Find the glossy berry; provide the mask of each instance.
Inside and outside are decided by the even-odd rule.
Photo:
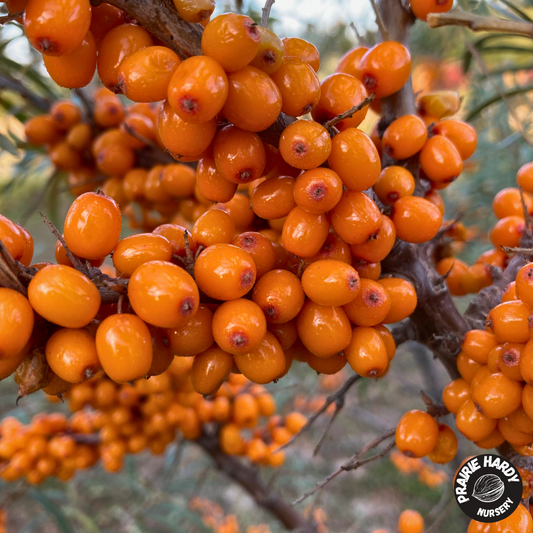
[[[517,274],[515,280],[516,283],[515,288],[516,292],[516,296],[530,308],[533,306],[533,264],[529,263],[520,269]]]
[[[456,418],[456,425],[458,430],[470,440],[476,442],[487,438],[495,429],[497,424],[496,420],[491,419],[485,416],[478,411],[474,403],[471,399],[468,399],[458,410]]]
[[[283,132],[280,139],[280,152],[284,160],[290,165],[296,168],[305,169],[311,169],[319,166],[327,160],[331,152],[332,142],[329,134],[325,128],[318,123],[306,120],[299,120],[289,125]]]
[[[173,354],[177,356],[188,357],[199,353],[207,349],[215,342],[212,333],[212,325],[213,315],[212,311],[205,306],[200,305],[196,313],[176,328],[167,331],[169,336],[170,347]]]
[[[344,352],[347,362],[356,373],[362,376],[371,378],[376,377],[383,373],[387,369],[389,362],[389,358],[385,344],[379,332],[373,328],[369,327],[357,327],[353,329],[352,336],[349,344],[344,350]]]
[[[319,251],[327,237],[329,229],[329,223],[325,214],[315,215],[297,206],[288,215],[283,225],[282,236],[282,242],[286,251],[300,257],[304,258],[311,257]]]
[[[282,42],[284,46],[285,57],[296,57],[308,63],[316,73],[319,70],[320,64],[320,56],[316,47],[311,43],[303,39],[291,37],[292,38],[284,38]]]
[[[174,4],[180,16],[186,21],[192,23],[201,23],[209,19],[214,10],[215,6],[214,0],[174,0]]]
[[[274,247],[268,238],[261,234],[256,232],[245,232],[236,236],[231,242],[231,244],[235,245],[249,253],[252,257],[256,266],[257,272],[257,280],[265,274],[273,269],[276,259],[276,253]]]
[[[499,344],[494,334],[484,330],[478,330],[474,329],[469,331],[465,334],[461,345],[461,349],[467,356],[480,364],[487,364],[489,353]]]
[[[516,178],[517,184],[520,187],[526,192],[533,193],[533,163],[530,162],[525,164],[518,170]]]
[[[531,311],[520,299],[502,303],[494,307],[489,313],[486,320],[486,326],[488,331],[493,332],[499,342],[515,342],[524,343],[529,340],[529,334],[528,321]]]
[[[283,63],[284,49],[283,44],[277,35],[269,30],[260,26],[257,29],[260,35],[260,45],[256,55],[250,64],[255,67],[258,68],[271,76],[277,72]]]
[[[268,220],[275,219],[279,219],[287,216],[296,205],[294,198],[294,192],[295,181],[292,177],[286,176],[281,176],[268,179],[258,185],[253,192],[251,200],[252,209],[257,216]]]
[[[452,8],[453,4],[453,0],[410,0],[410,6],[413,13],[417,18],[426,22],[428,14],[433,13],[443,13],[447,12]]]
[[[355,261],[363,260],[369,263],[377,263],[386,258],[394,245],[396,240],[396,231],[394,225],[389,217],[382,215],[382,225],[376,236],[364,243],[350,246],[351,253]]]
[[[391,300],[388,293],[383,286],[375,281],[368,279],[360,279],[361,289],[353,300],[343,307],[349,319],[354,325],[361,326],[374,326],[379,324],[384,321],[391,307]]]
[[[0,328],[1,333],[0,350],[0,361],[15,359],[23,350],[30,338],[34,324],[34,317],[33,310],[28,299],[18,292],[14,290],[6,288],[0,288]]]
[[[507,416],[520,407],[521,402],[522,388],[519,382],[515,381],[500,373],[493,373],[481,381],[474,389],[472,394],[472,398],[476,406],[481,413],[489,418],[495,419]]]
[[[437,443],[439,434],[439,428],[437,423],[428,413],[418,410],[413,410],[406,413],[400,420],[396,429],[396,445],[401,452],[409,457],[415,457],[420,458],[429,454],[435,447]]]
[[[442,399],[445,406],[451,413],[456,414],[460,408],[470,396],[469,384],[462,378],[457,378],[449,383],[444,389],[442,395]]]
[[[427,129],[422,119],[415,115],[404,115],[391,123],[384,132],[382,139],[383,150],[394,159],[400,160],[409,158],[419,152],[423,147],[427,139]]]
[[[400,199],[394,203],[391,219],[394,224],[398,238],[407,242],[416,243],[427,242],[437,235],[442,223],[442,214],[438,208],[426,199],[412,196],[407,196]]]
[[[501,219],[495,224],[490,233],[490,237],[492,244],[496,247],[506,246],[507,247],[518,247],[520,243],[520,239],[523,233],[525,225],[523,216],[508,216]]]
[[[419,157],[421,168],[428,178],[437,183],[449,183],[455,180],[459,175],[463,168],[463,164],[461,156],[454,144],[448,139],[441,135],[436,135],[427,140],[422,149]]]
[[[347,74],[354,77],[358,77],[358,69],[360,61],[364,54],[368,51],[368,47],[364,46],[360,46],[348,51],[340,60],[335,70],[335,71]]]
[[[415,181],[412,174],[404,168],[399,166],[390,166],[383,169],[378,180],[374,185],[374,190],[380,201],[387,205],[393,205],[399,199],[413,194],[415,186]]]
[[[293,192],[296,204],[308,212],[315,214],[320,214],[325,213],[335,207],[342,197],[343,189],[343,185],[341,180],[337,173],[327,168],[315,168],[305,171],[297,180]]]
[[[524,209],[522,203],[522,195],[519,189],[510,187],[500,190],[496,195],[492,203],[492,208],[495,215],[500,219],[510,216],[515,216],[524,217]],[[533,200],[528,193],[523,193],[523,199],[528,213],[533,212]]]
[[[451,141],[457,149],[462,159],[465,160],[472,156],[476,148],[477,142],[477,135],[475,129],[470,125],[464,122],[451,119],[435,124],[433,128],[433,132],[438,135],[442,135]]]
[[[191,379],[193,388],[197,393],[206,395],[215,393],[230,373],[233,363],[233,357],[218,346],[214,345],[203,352],[195,356],[192,368]]]
[[[201,194],[208,200],[216,202],[228,202],[234,197],[238,184],[232,181],[228,181],[219,171],[212,157],[206,156],[199,160],[196,172],[196,186]]]
[[[378,282],[387,292],[391,302],[391,306],[383,322],[387,324],[399,322],[412,314],[417,306],[417,297],[415,289],[410,282],[401,278],[388,277],[380,279]]]
[[[417,511],[411,510],[404,510],[400,515],[398,522],[398,529],[399,533],[423,533],[424,529],[424,520],[422,516]]]

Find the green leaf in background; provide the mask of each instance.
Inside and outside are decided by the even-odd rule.
[[[469,112],[465,119],[467,122],[472,120],[478,116],[483,110],[493,104],[502,100],[502,97],[498,94],[481,103],[471,110]],[[504,98],[510,97],[529,92],[533,91],[533,85],[529,85],[522,87],[518,87],[503,93]]]
[[[484,48],[487,43],[490,43],[498,39],[513,37],[517,37],[512,34],[500,33],[502,34],[491,34],[481,38],[476,41],[471,43],[473,47],[480,51]],[[465,74],[467,73],[470,68],[472,61],[472,55],[470,51],[466,50],[463,56],[462,63],[462,67]]]
[[[62,533],[75,533],[75,530],[62,509],[50,499],[39,489],[32,488],[28,490],[28,494],[45,509],[47,513],[53,517],[56,522],[59,529]]]
[[[4,135],[0,134],[0,148],[6,151],[12,155],[15,156],[20,156],[19,152],[17,148],[11,139]]]
[[[64,511],[65,515],[75,520],[82,525],[83,529],[86,533],[99,533],[100,531],[98,526],[92,518],[78,508],[73,506],[65,506]]]
[[[502,3],[508,7],[524,20],[532,22],[533,20],[521,9],[509,0],[498,0]]]

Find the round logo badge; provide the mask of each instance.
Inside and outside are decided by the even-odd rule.
[[[504,519],[513,513],[520,504],[523,486],[521,476],[513,464],[498,455],[484,454],[471,458],[461,467],[456,476],[454,484],[454,492],[457,503],[463,512],[470,518],[483,523],[492,523]]]

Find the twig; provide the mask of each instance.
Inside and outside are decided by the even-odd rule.
[[[19,11],[19,12],[12,13],[2,16],[0,16],[0,25],[6,24],[6,23],[14,21],[19,18],[23,16],[24,12],[23,11]]]
[[[273,453],[283,450],[289,446],[305,432],[308,430],[315,421],[332,403],[337,401],[337,399],[343,397],[351,387],[354,384],[362,377],[356,374],[348,379],[338,390],[327,397],[323,406],[314,413],[308,420],[305,425],[301,428],[299,432],[292,436],[290,440],[276,449]]]
[[[329,420],[325,430],[319,440],[314,449],[313,454],[313,458],[317,455],[326,439],[327,436],[336,418],[344,406],[344,397],[341,397],[336,400],[335,405],[335,410],[333,414]]]
[[[490,72],[486,64],[481,55],[470,42],[466,41],[465,45],[478,65],[483,74],[500,97],[502,101],[507,108],[510,116],[514,120],[521,135],[525,142],[533,148],[533,140],[529,139],[525,130],[520,120],[507,97],[490,75]],[[533,30],[533,24],[530,25]],[[533,32],[531,36],[533,38]]]
[[[375,97],[375,94],[372,94],[366,98],[359,104],[353,107],[349,110],[341,114],[326,122],[324,125],[325,129],[331,128],[340,122],[345,119],[350,118],[359,111],[365,107],[371,104]]]
[[[370,0],[374,11],[376,16],[376,23],[383,40],[389,40],[389,33],[376,3],[376,0]]]
[[[423,401],[426,406],[426,410],[428,414],[435,418],[439,418],[445,416],[449,413],[448,409],[442,404],[435,403],[430,396],[429,396],[422,390],[420,393]]]
[[[74,89],[75,94],[78,96],[84,109],[86,116],[87,120],[92,123],[93,119],[94,108],[93,103],[87,95],[85,91],[80,88],[76,88],[78,89]]]
[[[153,142],[142,135],[136,131],[125,121],[123,123],[124,128],[128,134],[134,137],[144,143],[148,146],[152,147],[156,147],[156,146]]]
[[[267,27],[272,7],[275,2],[275,0],[266,0],[264,7],[262,8],[261,25],[264,29]]]
[[[529,256],[533,255],[533,248],[515,247],[513,247],[501,246],[501,248],[504,252],[509,253],[515,253],[522,254],[528,256]]]
[[[369,463],[384,457],[395,445],[395,441],[393,441],[381,452],[365,459],[361,459],[367,452],[376,447],[381,443],[395,434],[397,428],[391,428],[383,434],[378,437],[364,446],[346,462],[342,464],[339,468],[315,485],[315,487],[293,502],[293,505],[300,503],[307,498],[322,488],[342,473],[347,471],[354,470]]]
[[[459,8],[456,8],[446,13],[430,13],[427,18],[427,23],[430,28],[436,28],[444,26],[460,26],[467,27],[472,31],[476,32],[483,31],[488,31],[508,33],[512,33],[516,35],[521,35],[529,37],[533,37],[533,23],[509,20],[492,17],[478,15],[466,12]]]
[[[352,22],[350,22],[350,27],[353,31],[359,44],[364,44],[364,41],[362,37],[358,31],[354,23]]]
[[[0,286],[2,286],[16,290],[26,296],[27,292],[26,288],[18,278],[18,275],[21,271],[17,264],[14,260],[6,246],[0,240]]]

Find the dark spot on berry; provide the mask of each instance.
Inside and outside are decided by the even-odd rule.
[[[270,305],[263,308],[263,311],[266,316],[267,319],[271,319],[272,320],[276,319],[279,315],[279,314],[278,310],[272,305]]]
[[[386,197],[389,202],[394,202],[399,199],[400,196],[398,192],[395,191],[393,192],[388,193]]]
[[[248,345],[249,341],[249,340],[248,336],[243,332],[241,331],[232,332],[229,338],[229,343],[233,346],[237,348],[244,348]]]
[[[505,365],[509,367],[513,367],[519,365],[520,361],[520,351],[516,349],[512,348],[505,351],[502,355],[502,361]]]
[[[179,310],[181,315],[185,317],[190,316],[193,311],[195,306],[195,302],[193,298],[191,297],[185,297],[181,302]]]
[[[42,53],[46,53],[50,54],[57,53],[59,50],[57,43],[46,37],[41,38],[37,39],[35,44],[36,49]]]
[[[302,108],[300,115],[304,115],[312,111],[313,105],[310,103],[308,104]]]
[[[371,292],[366,292],[363,296],[363,300],[367,306],[372,307],[378,306],[382,301],[381,295],[378,293],[374,291],[369,291]]]
[[[208,19],[210,16],[212,12],[213,11],[207,10],[202,10],[198,12],[197,16],[200,22]]]
[[[250,288],[253,284],[255,280],[255,272],[251,269],[245,269],[241,274],[240,278],[241,286],[244,288]]]
[[[262,61],[265,65],[269,66],[274,64],[275,63],[277,59],[277,55],[276,54],[273,50],[269,49],[268,49],[263,52],[262,57]]]
[[[365,86],[368,90],[373,91],[376,89],[377,85],[377,81],[373,76],[369,74],[365,74],[363,77],[362,81]]]
[[[251,249],[255,246],[256,242],[256,238],[254,236],[250,235],[245,235],[242,240],[242,244],[245,250]]]
[[[307,154],[308,150],[309,149],[307,144],[301,141],[296,141],[295,143],[294,141],[292,148],[295,155],[299,156],[303,156]]]
[[[246,21],[245,23],[246,33],[254,40],[259,42],[260,40],[260,35],[257,24],[253,22]]]
[[[367,377],[376,377],[380,373],[378,369],[373,369],[368,372],[367,373]]]
[[[486,324],[486,328],[490,331],[492,331],[493,327],[493,322],[491,316],[487,317],[485,324]],[[529,324],[529,327],[533,327],[533,325],[531,321],[531,317],[530,316],[528,320]]]
[[[326,185],[322,182],[321,182],[314,184],[308,189],[308,193],[310,197],[313,201],[319,201],[323,199],[326,195],[327,193],[327,189]]]
[[[368,241],[373,241],[377,239],[379,234],[381,230],[381,228],[380,228],[368,238]]]
[[[197,100],[189,96],[185,95],[179,99],[178,104],[181,110],[187,113],[192,114],[197,113],[199,106]]]
[[[484,414],[483,411],[483,409],[476,403],[474,404],[476,409],[479,413]]]
[[[253,180],[253,176],[254,174],[253,169],[249,168],[237,172],[236,176],[239,181],[246,182],[251,181]]]
[[[415,458],[416,456],[415,454],[408,450],[406,450],[402,452],[406,457],[411,458]]]
[[[354,275],[349,275],[347,280],[348,286],[350,289],[354,289],[358,287],[358,277],[357,277]]]
[[[125,82],[123,78],[121,78],[117,83],[117,84],[112,87],[111,90],[116,94],[125,94]]]

